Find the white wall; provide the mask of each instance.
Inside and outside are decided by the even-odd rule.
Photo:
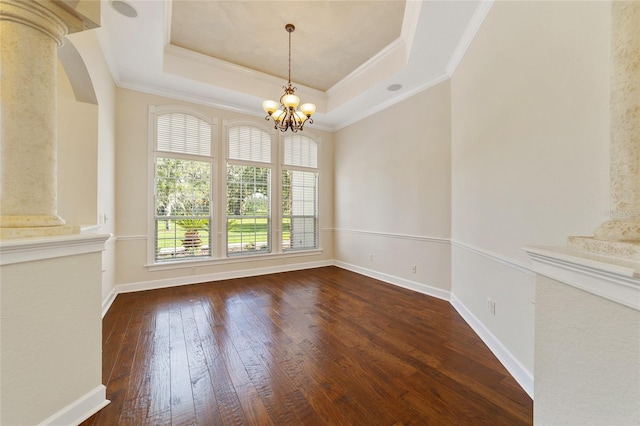
[[[70,244],[79,247],[84,241],[75,236],[34,240],[33,244],[28,240],[16,240],[18,245],[22,244],[27,247],[10,254],[11,244],[3,245],[2,288],[0,332],[1,340],[1,382],[0,398],[2,405],[0,423],[4,425],[36,425],[51,417],[58,419],[58,424],[80,419],[88,410],[97,411],[105,401],[101,370],[102,347],[101,342],[100,287],[100,251],[95,251],[59,257],[61,252],[68,253]],[[48,258],[38,259],[43,241],[52,248],[45,253]],[[28,257],[34,253],[33,258],[12,262],[12,257]],[[60,410],[69,409],[66,414]]]
[[[543,425],[557,424],[574,425],[636,425],[640,423],[640,316],[638,311],[543,276],[539,276],[536,289],[537,306],[535,323],[537,336],[535,345],[536,377],[534,416],[536,424]]]
[[[367,118],[336,132],[335,141],[335,258],[341,266],[441,297],[447,298],[450,285],[450,246],[448,242],[450,235],[450,87],[448,81],[422,92],[374,116]],[[415,265],[416,273],[410,269]]]
[[[320,186],[320,226],[322,251],[312,255],[298,254],[256,258],[252,257],[236,258],[230,261],[213,261],[164,270],[150,271],[147,267],[147,224],[149,220],[148,203],[152,201],[148,186],[149,130],[149,105],[186,105],[208,116],[218,118],[219,144],[222,143],[223,120],[242,120],[255,122],[259,126],[266,125],[263,117],[254,117],[125,89],[118,89],[116,115],[116,163],[118,172],[116,176],[117,258],[117,284],[128,285],[124,290],[190,283],[304,267],[330,264],[333,257],[333,236],[331,231],[333,214],[333,136],[329,133],[305,127],[306,134],[319,140]]]
[[[452,133],[452,293],[484,329],[523,367],[522,378],[531,377],[534,366],[534,276],[529,270],[529,260],[521,248],[525,245],[564,245],[568,235],[591,235],[596,226],[605,220],[608,203],[609,61],[609,4],[604,2],[498,2],[493,6],[454,74],[451,83]],[[486,297],[496,301],[496,315],[488,313]]]

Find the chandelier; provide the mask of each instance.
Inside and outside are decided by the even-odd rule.
[[[262,104],[263,108],[268,115],[265,118],[268,122],[271,117],[275,123],[275,128],[283,132],[291,129],[293,132],[302,131],[303,127],[306,122],[313,123],[311,116],[316,111],[316,106],[311,103],[307,103],[300,105],[300,110],[297,109],[300,101],[299,97],[295,95],[296,88],[291,86],[291,34],[295,29],[294,24],[286,24],[285,29],[289,34],[289,69],[288,82],[287,86],[283,86],[284,93],[280,99],[279,103],[272,100],[265,100]]]

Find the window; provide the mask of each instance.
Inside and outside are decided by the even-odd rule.
[[[212,257],[211,241],[212,227],[212,160],[211,156],[212,134],[212,127],[210,123],[194,115],[178,112],[171,112],[155,115],[154,180],[154,262]]]
[[[320,247],[319,234],[319,177],[318,142],[307,135],[279,133],[256,121],[223,121],[222,128],[218,127],[218,119],[205,115],[196,108],[175,105],[149,106],[149,156],[148,251],[147,258],[150,269],[168,269],[184,267],[193,262],[222,261],[237,262],[255,255],[270,255],[287,256],[297,252],[316,250]]]
[[[271,136],[260,128],[244,125],[229,127],[227,137],[227,202],[226,217],[227,255],[257,254],[271,252],[271,162]]]
[[[305,136],[296,134],[284,138],[284,155],[282,175],[282,251],[306,250],[318,248],[318,184],[317,143]]]

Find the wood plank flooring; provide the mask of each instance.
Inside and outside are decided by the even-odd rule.
[[[103,378],[111,404],[82,424],[87,425],[521,425],[532,424],[532,401],[449,303],[334,267],[315,269],[118,295],[103,321]]]

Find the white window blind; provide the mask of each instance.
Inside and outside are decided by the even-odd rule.
[[[207,156],[211,155],[211,125],[205,121],[195,116],[187,114],[174,112],[161,115],[157,117],[157,149],[161,151]]]
[[[247,126],[234,126],[229,129],[228,136],[228,158],[232,160],[240,160],[256,162],[271,163],[271,138],[269,134],[258,128]]]
[[[305,250],[316,249],[318,245],[318,176],[317,167],[318,163],[316,142],[305,136],[296,134],[284,137],[284,167],[282,177],[282,247],[283,251]],[[315,170],[304,171],[292,169],[295,167],[302,167]]]
[[[313,168],[317,168],[317,145],[315,141],[303,135],[293,135],[285,137],[284,141],[284,165],[306,167]]]

